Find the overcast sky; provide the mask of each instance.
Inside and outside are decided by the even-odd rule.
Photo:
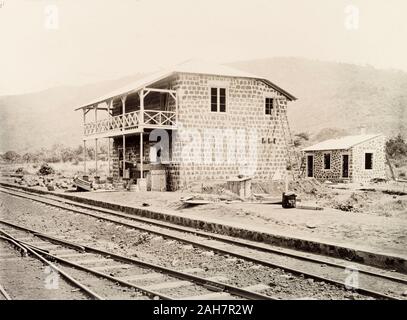
[[[292,56],[372,65],[379,68],[395,68],[407,71],[407,1],[402,0],[239,0],[88,0],[0,0],[0,95],[23,93],[66,84],[75,85],[116,78],[138,72],[153,71],[192,58],[196,58],[217,62],[229,62],[259,58],[282,56]]]

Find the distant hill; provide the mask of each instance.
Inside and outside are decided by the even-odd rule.
[[[141,73],[136,75],[110,81],[106,81],[94,84],[79,86],[62,86],[35,93],[31,93],[22,95],[6,96],[0,97],[0,152],[4,152],[8,150],[14,150],[20,152],[32,150],[38,150],[43,147],[48,148],[57,143],[63,144],[69,146],[76,146],[82,143],[82,116],[79,111],[75,112],[74,109],[82,104],[90,101],[94,98],[120,87],[143,76]]]
[[[236,62],[229,65],[266,77],[296,96],[300,100],[289,104],[289,119],[292,130],[296,132],[306,131],[319,140],[331,137],[339,132],[356,133],[359,125],[366,125],[368,132],[381,132],[387,135],[393,135],[399,133],[407,134],[407,73],[399,71],[380,70],[370,67],[339,63],[314,61],[298,58],[273,58],[269,59]],[[62,143],[69,146],[75,146],[81,144],[81,114],[73,111],[74,107],[141,77],[141,73],[120,79],[82,86],[64,86],[30,94],[0,97],[0,152],[11,150],[22,152],[43,147],[49,147],[55,143]]]
[[[233,66],[268,78],[297,97],[299,101],[289,104],[288,115],[292,129],[297,132],[306,131],[312,134],[317,133],[323,129],[335,128],[335,131],[344,131],[350,134],[359,132],[359,125],[365,125],[368,133],[383,133],[387,135],[394,135],[400,133],[407,135],[407,73],[401,71],[381,70],[368,66],[361,66],[349,64],[317,61],[295,58],[275,58],[269,59],[247,61],[232,63]],[[319,138],[322,139],[329,130],[324,130]],[[327,138],[331,138],[328,133]]]

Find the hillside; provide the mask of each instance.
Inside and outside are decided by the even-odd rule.
[[[363,124],[367,126],[368,131],[381,132],[391,136],[399,132],[407,134],[407,73],[339,63],[315,61],[297,58],[273,58],[269,59],[235,62],[232,66],[266,77],[296,96],[299,100],[289,105],[289,118],[292,129],[296,132],[306,131],[315,135],[319,133],[319,139],[325,138],[325,132],[328,136],[333,132],[356,132],[359,125]],[[113,90],[142,75],[138,74],[128,77],[79,87],[69,86],[53,88],[41,92],[22,95],[0,97],[0,153],[11,149],[20,152],[50,146],[55,143],[62,143],[73,147],[81,143],[81,114],[73,111],[74,107],[108,91]]]
[[[288,113],[292,129],[297,132],[306,131],[314,134],[325,128],[336,128],[340,131],[344,130],[349,133],[359,132],[358,126],[365,125],[368,132],[380,132],[390,136],[402,132],[405,136],[407,132],[407,73],[401,71],[381,70],[369,67],[340,63],[324,62],[294,58],[276,58],[269,59],[238,62],[231,65],[235,67],[267,77],[296,96],[299,100],[290,104]]]
[[[38,150],[43,147],[47,148],[56,143],[60,143],[69,146],[76,146],[81,144],[82,132],[82,116],[79,111],[75,112],[75,107],[88,102],[94,98],[119,87],[142,76],[140,74],[111,81],[107,81],[79,87],[71,86],[67,86],[52,88],[44,91],[22,95],[0,97],[0,153],[9,150],[19,151]]]

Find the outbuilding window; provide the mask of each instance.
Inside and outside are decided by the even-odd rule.
[[[266,115],[270,115],[272,114],[273,106],[273,100],[275,99],[271,98],[265,98],[265,113]]]
[[[373,153],[365,153],[365,169],[369,170],[373,168]]]
[[[324,169],[326,170],[330,170],[331,168],[331,154],[329,153],[324,153]]]
[[[226,89],[224,88],[216,88],[212,87],[211,90],[211,111],[214,112],[226,112]]]

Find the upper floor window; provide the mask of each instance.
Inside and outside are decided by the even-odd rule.
[[[373,153],[365,153],[365,169],[372,169],[373,167]]]
[[[272,98],[265,98],[265,113],[266,115],[270,115],[272,114],[273,106],[274,99]]]
[[[331,168],[331,154],[329,153],[325,153],[324,156],[324,169],[326,170],[330,170]]]
[[[226,112],[226,89],[224,88],[216,88],[212,87],[211,90],[211,111],[214,112]]]

